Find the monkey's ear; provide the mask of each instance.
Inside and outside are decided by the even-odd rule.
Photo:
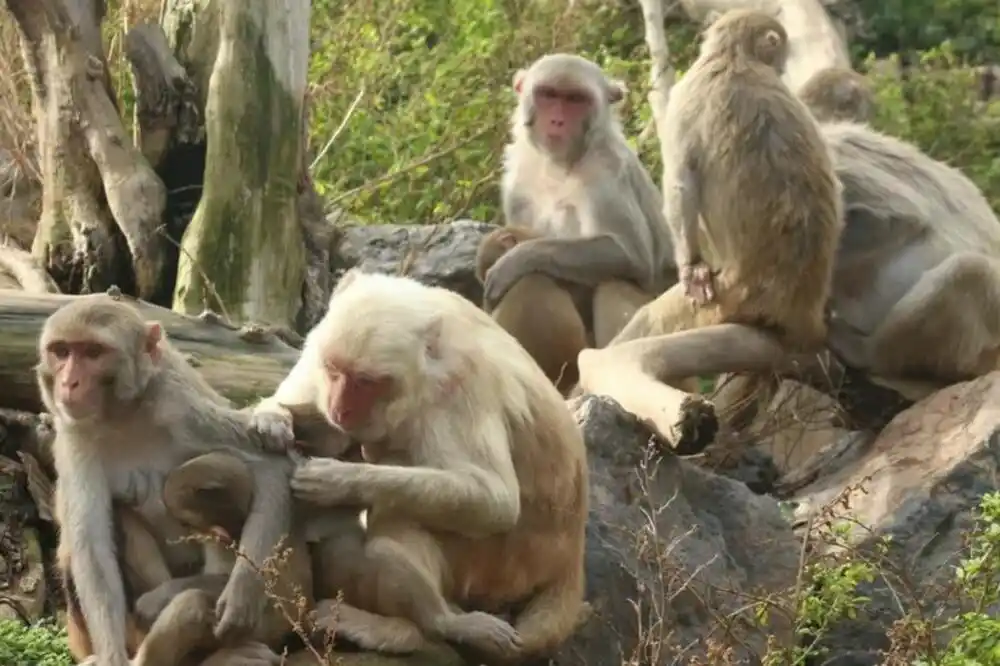
[[[523,84],[527,74],[527,70],[523,69],[518,69],[515,73],[513,77],[512,83],[514,91],[519,95],[522,93]]]
[[[764,36],[764,40],[767,46],[771,49],[775,49],[780,46],[782,40],[780,34],[775,30],[768,30]]]
[[[627,94],[628,90],[626,84],[621,80],[613,79],[615,80],[609,80],[607,85],[606,94],[608,104],[615,104],[621,102]]]
[[[146,322],[146,330],[145,351],[155,363],[159,360],[161,355],[160,343],[163,338],[162,326],[158,321]]]

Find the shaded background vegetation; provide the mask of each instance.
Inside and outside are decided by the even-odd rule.
[[[557,50],[576,51],[592,58],[631,87],[620,113],[627,134],[658,181],[658,150],[654,133],[648,130],[648,56],[643,38],[641,10],[635,0],[579,0],[572,8],[563,0],[343,0],[314,0],[310,73],[311,144],[315,184],[328,201],[362,222],[430,223],[464,216],[491,222],[497,220],[497,177],[513,99],[510,84],[514,71],[543,53]],[[914,142],[932,155],[964,169],[985,191],[996,208],[1000,208],[1000,102],[982,103],[978,95],[979,77],[971,66],[1000,61],[1000,4],[993,0],[838,0],[829,9],[847,22],[855,67],[866,71],[877,59],[897,58],[910,69],[903,81],[886,66],[874,75],[881,104],[876,127]],[[0,75],[4,103],[0,115],[0,146],[29,174],[34,175],[33,134],[25,79],[10,16],[0,14],[0,59],[7,64]],[[104,33],[123,116],[130,122],[133,99],[122,43],[126,30],[137,21],[158,19],[160,0],[111,0]],[[679,18],[669,29],[674,64],[681,73],[693,57],[697,28]]]

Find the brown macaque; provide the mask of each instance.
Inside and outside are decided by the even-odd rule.
[[[915,401],[948,384],[968,380],[1000,368],[1000,222],[978,187],[959,170],[931,158],[912,145],[856,122],[821,123],[821,133],[842,186],[843,227],[838,239],[828,310],[826,345],[841,361]],[[579,358],[582,387],[610,395],[640,417],[655,422],[665,403],[689,398],[671,387],[676,378],[730,372],[792,372],[800,359],[764,332],[738,323],[686,331],[708,321],[692,323],[692,308],[676,293],[668,292],[641,310],[617,343],[602,350],[583,350]],[[791,278],[768,285],[778,295],[789,281],[808,282],[800,250],[809,244],[805,237],[797,243],[773,241],[774,248],[792,259],[800,257]],[[825,238],[812,241],[819,248]]]
[[[874,115],[876,103],[874,93],[866,77],[856,71],[846,68],[833,67],[822,69],[816,72],[796,94],[800,98],[819,121],[852,121],[862,123],[870,122]]]
[[[143,666],[179,666],[194,662],[204,653],[221,647],[213,632],[215,621],[214,607],[238,558],[226,545],[239,541],[253,502],[254,478],[247,464],[242,460],[226,452],[211,452],[184,463],[168,474],[163,485],[163,502],[172,517],[193,533],[215,536],[222,543],[206,542],[207,556],[203,573],[192,576],[173,578],[140,597],[136,603],[136,612],[142,625],[151,627],[133,663]],[[312,607],[312,567],[309,552],[301,532],[293,527],[283,546],[288,555],[282,562],[275,561],[268,574],[275,576],[276,595],[293,602],[283,611],[270,602],[254,635],[255,641],[278,648],[292,629],[284,613],[295,619],[297,612],[296,604],[303,599]]]
[[[665,217],[672,228],[680,283],[637,312],[608,348],[646,336],[701,329],[692,334],[699,340],[733,331],[744,331],[723,353],[750,353],[762,347],[797,353],[820,352],[826,339],[825,307],[831,290],[833,263],[843,222],[840,184],[816,120],[779,78],[789,49],[785,30],[775,18],[757,11],[733,10],[723,14],[705,30],[699,57],[672,90],[667,107],[663,184]],[[595,372],[596,359],[609,358],[584,349],[579,358],[582,388],[588,392],[610,395],[686,453],[699,450],[709,443],[703,438],[685,439],[669,406],[678,403],[678,393],[660,385],[654,367],[679,380],[702,374],[676,370],[663,359],[642,357],[641,368],[619,373],[610,361]],[[689,347],[680,365],[712,364],[714,359]],[[680,393],[682,403],[691,397]]]
[[[126,638],[130,612],[121,566],[116,554],[114,507],[117,503],[131,507],[145,521],[161,545],[171,572],[196,569],[202,557],[198,544],[167,544],[186,533],[165,509],[161,491],[165,477],[176,467],[207,452],[226,451],[244,461],[253,473],[253,503],[242,532],[241,547],[248,557],[237,562],[216,602],[213,635],[221,642],[252,638],[260,626],[268,604],[261,579],[253,568],[270,555],[290,526],[292,499],[288,481],[292,465],[281,441],[273,441],[251,426],[267,424],[248,412],[232,409],[165,339],[159,323],[144,321],[137,309],[108,295],[79,296],[54,312],[45,323],[39,341],[38,386],[55,427],[56,509],[60,531],[60,555],[65,565],[64,578],[77,596],[85,626],[72,627],[71,634],[86,633],[86,639],[76,643],[93,647],[93,660],[104,666],[127,666],[132,651]]]
[[[516,282],[492,312],[493,319],[518,340],[539,364],[546,375],[564,395],[578,382],[576,360],[580,351],[587,347],[587,330],[577,305],[568,290],[546,273],[529,273]],[[506,226],[493,231],[484,238],[477,251],[476,274],[479,281],[485,281],[486,272],[506,253],[522,242],[540,237],[537,233],[524,227]]]
[[[538,237],[518,243],[489,269],[484,280],[484,309],[494,312],[519,280],[535,272],[582,290],[591,298],[592,321],[582,312],[596,346],[604,346],[641,306],[676,280],[670,232],[662,217],[662,199],[646,168],[626,141],[613,109],[627,93],[623,83],[608,78],[598,65],[580,56],[559,53],[543,56],[526,69],[517,71],[512,84],[519,100],[512,118],[511,141],[506,148],[501,189],[502,206],[506,222],[532,229]],[[524,336],[544,330],[535,326],[514,337],[531,350],[537,344]],[[535,358],[546,368],[551,360]]]
[[[291,482],[297,501],[323,507],[368,507],[367,531],[340,535],[335,569],[330,573],[344,595],[336,625],[338,634],[368,649],[407,653],[431,641],[447,641],[489,663],[514,661],[552,652],[573,632],[584,615],[583,562],[585,527],[588,511],[588,472],[582,434],[560,394],[518,342],[475,305],[446,289],[424,286],[411,278],[363,273],[354,268],[338,282],[325,316],[309,334],[298,362],[274,394],[256,407],[271,423],[276,417],[293,418],[282,405],[312,402],[330,423],[360,444],[364,462],[312,458],[298,467]],[[513,625],[496,615],[514,610]]]

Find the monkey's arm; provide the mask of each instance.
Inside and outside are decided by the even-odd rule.
[[[286,448],[294,443],[294,422],[293,415],[286,405],[296,405],[316,402],[316,386],[313,377],[317,363],[306,351],[297,361],[289,373],[278,386],[273,395],[263,399],[251,408],[251,419],[250,426],[264,437],[266,444],[270,442],[280,443]],[[281,452],[276,446],[268,450],[275,452]]]
[[[698,240],[700,194],[697,174],[686,151],[679,151],[664,167],[663,185],[664,217],[672,232],[675,257],[678,269],[700,263],[702,259]],[[682,142],[681,146],[688,145]]]
[[[333,459],[311,459],[297,468],[292,480],[292,488],[297,498],[320,505],[375,505],[392,513],[407,516],[430,528],[477,536],[509,530],[516,524],[520,513],[519,484],[508,452],[509,444],[505,441],[490,441],[467,445],[474,450],[487,452],[490,459],[467,460],[449,463],[449,469],[441,469],[344,462]],[[451,456],[458,447],[446,447]]]
[[[219,621],[214,631],[219,640],[256,631],[261,625],[267,601],[262,580],[256,569],[261,568],[268,557],[276,554],[275,548],[289,530],[292,519],[292,499],[289,484],[291,460],[275,456],[259,461],[248,463],[254,480],[254,493],[249,514],[244,525],[240,544],[243,556],[239,557],[217,604],[216,611]]]
[[[651,271],[646,269],[646,264],[629,252],[616,235],[602,234],[598,236],[583,238],[542,238],[523,242],[501,257],[487,273],[484,288],[484,303],[487,309],[495,307],[517,280],[532,272],[540,272],[560,280],[588,286],[593,286],[612,279],[630,280],[646,286],[651,278]]]
[[[83,455],[75,455],[72,461],[58,465],[58,482],[60,489],[56,496],[61,505],[58,512],[66,518],[60,528],[61,539],[68,541],[70,556],[70,569],[84,615],[96,657],[105,666],[127,666],[129,662],[126,645],[126,624],[127,606],[123,580],[115,552],[112,519],[112,505],[109,484],[99,460]],[[57,455],[65,447],[56,447]]]

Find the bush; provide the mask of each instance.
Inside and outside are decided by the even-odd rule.
[[[25,625],[18,620],[0,619],[0,664],[7,666],[71,666],[74,662],[66,644],[66,636],[65,629],[59,626],[54,619],[46,619],[32,625]]]

